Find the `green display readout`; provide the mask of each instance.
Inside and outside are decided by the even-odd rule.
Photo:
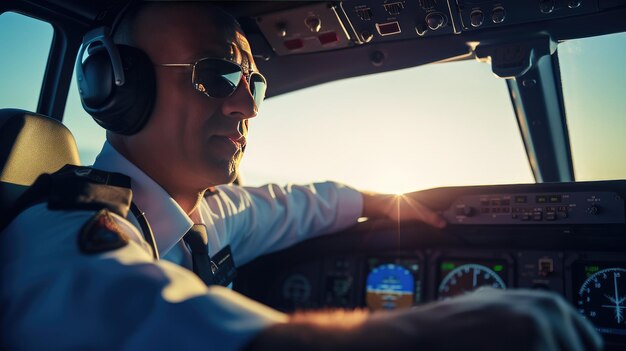
[[[457,264],[453,262],[442,262],[441,267],[441,271],[450,271],[456,268]],[[496,264],[491,267],[493,271],[498,272],[502,272],[504,269],[504,265],[500,264]]]
[[[588,277],[599,271],[599,266],[595,265],[591,265],[589,266],[584,266],[585,276]]]
[[[456,264],[451,262],[443,262],[441,265],[441,270],[444,271],[449,271],[454,269],[455,267],[456,269]]]

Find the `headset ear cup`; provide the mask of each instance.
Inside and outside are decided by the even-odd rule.
[[[83,64],[84,79],[89,88],[90,95],[81,94],[81,101],[84,108],[94,119],[99,125],[108,130],[119,134],[130,135],[137,133],[146,124],[153,109],[156,93],[156,84],[154,68],[152,63],[148,56],[138,48],[122,45],[115,46],[120,53],[125,77],[124,85],[119,86],[115,85],[113,72],[110,58],[106,49],[99,47],[90,50],[90,54]]]

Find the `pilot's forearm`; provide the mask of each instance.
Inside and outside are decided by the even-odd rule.
[[[261,351],[265,350],[280,351],[291,351],[295,350],[304,351],[325,350],[330,351],[352,349],[356,349],[354,341],[367,316],[367,312],[337,311],[328,313],[324,312],[297,313],[292,315],[288,323],[282,324],[276,324],[260,333],[249,345],[246,351]]]
[[[384,313],[370,314],[364,310],[349,311],[345,310],[329,311],[298,313],[291,316],[288,323],[276,324],[260,333],[248,346],[244,351],[262,351],[266,350],[279,351],[317,351],[321,350],[328,351],[358,350],[363,351],[378,351],[388,349],[401,350],[415,350],[417,345],[417,333],[413,330],[394,318],[388,318],[392,313]]]
[[[578,350],[598,351],[603,349],[602,338],[580,314],[559,295],[545,291],[484,289],[451,299],[414,308],[368,314],[364,312],[343,312],[344,316],[326,312],[320,312],[294,316],[286,323],[275,324],[257,335],[245,351],[320,350],[331,351],[348,350],[371,351],[388,350],[403,351],[426,350],[430,351],[457,350],[507,351]]]
[[[446,224],[444,220],[436,213],[428,207],[407,195],[383,194],[361,191],[363,198],[363,207],[362,216],[374,219],[387,219],[399,221],[414,220],[420,221],[437,228],[443,228]]]

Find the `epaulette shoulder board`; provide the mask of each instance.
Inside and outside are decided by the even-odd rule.
[[[22,212],[38,203],[47,202],[49,210],[91,210],[98,211],[102,209],[106,209],[123,217],[127,217],[131,205],[132,193],[130,186],[130,178],[122,174],[105,172],[87,167],[67,165],[56,172],[51,174],[42,174],[35,181],[17,200],[7,212],[0,222],[0,230],[4,229],[10,222]]]
[[[50,190],[48,200],[48,207],[52,210],[97,210],[106,209],[123,217],[127,217],[131,205],[132,193],[130,186],[130,178],[122,174],[106,172],[87,167],[73,166],[68,165],[57,172],[50,175],[46,181],[50,183]]]

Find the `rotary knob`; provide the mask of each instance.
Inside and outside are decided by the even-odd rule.
[[[283,22],[276,24],[276,32],[279,37],[284,38],[287,36],[288,32],[286,23],[281,23]]]
[[[456,216],[463,216],[470,217],[474,215],[476,213],[473,207],[466,205],[457,205],[456,210],[455,212]]]
[[[553,0],[540,0],[539,4],[539,8],[541,13],[548,14],[553,12],[555,7],[555,1]]]
[[[318,33],[321,29],[321,20],[316,16],[311,16],[307,18],[306,18],[305,22],[306,26],[310,29],[311,32]]]
[[[582,0],[568,0],[567,4],[568,8],[572,9],[574,8],[578,8],[581,4]]]
[[[593,215],[594,216],[599,214],[600,212],[600,206],[593,204],[586,209],[586,211],[589,215]]]
[[[483,24],[484,18],[484,13],[480,10],[475,10],[471,12],[470,17],[470,23],[474,28],[479,27]]]
[[[492,14],[492,21],[497,24],[501,23],[505,20],[506,16],[506,12],[504,8],[502,7],[497,7],[493,9]]]
[[[429,28],[434,31],[440,28],[444,25],[446,21],[446,17],[443,14],[436,12],[432,13],[430,13],[426,18],[426,22]]]

